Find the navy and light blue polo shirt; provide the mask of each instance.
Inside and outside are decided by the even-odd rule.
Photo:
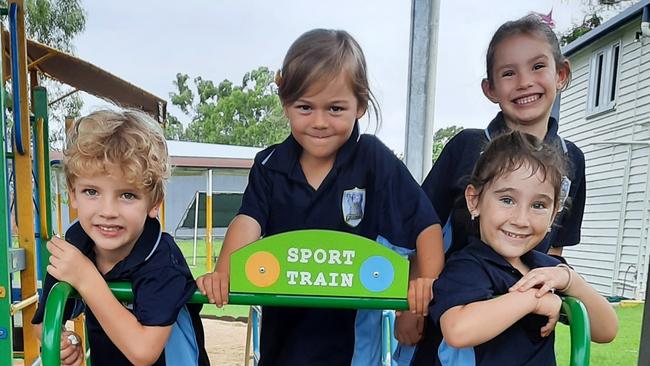
[[[302,229],[329,229],[356,234],[382,243],[404,253],[415,248],[416,238],[424,229],[440,222],[429,201],[401,161],[373,135],[360,134],[357,123],[350,138],[338,151],[333,167],[318,189],[311,188],[304,175],[299,160],[302,148],[291,135],[280,144],[269,147],[256,156],[239,213],[253,217],[260,225],[264,236]],[[261,333],[261,365],[353,365],[360,357],[379,356],[379,349],[361,351],[360,340],[367,340],[355,325],[360,323],[360,311],[353,310],[263,307]],[[377,317],[373,335],[380,335],[380,317]]]
[[[172,332],[160,357],[153,365],[210,365],[205,349],[203,329],[199,315],[201,304],[185,304],[197,288],[189,268],[180,250],[170,235],[162,232],[160,222],[156,219],[147,218],[143,232],[129,255],[119,262],[102,277],[108,282],[127,281],[132,283],[134,298],[133,302],[122,304],[132,312],[140,324],[147,326],[172,326]],[[86,317],[86,330],[88,334],[91,352],[91,361],[94,366],[132,365],[107,336],[90,308],[84,308],[82,301],[72,299],[66,304],[65,319],[70,319],[74,314],[84,310]],[[66,232],[65,239],[88,257],[95,263],[94,243],[81,227],[80,223],[76,221]],[[42,323],[48,294],[57,280],[48,274],[45,280],[42,297],[32,323],[37,324]]]
[[[437,327],[441,326],[438,319],[449,309],[457,306],[490,299],[508,293],[508,289],[524,276],[490,247],[478,239],[470,237],[468,246],[450,256],[439,278],[434,284],[434,298],[429,308],[429,312]],[[496,337],[478,346],[460,349],[453,348],[443,341],[438,348],[440,365],[462,365],[466,366],[481,365],[511,365],[544,366],[555,365],[554,342],[554,333],[546,337],[541,337],[540,330],[548,321],[547,317],[534,314],[528,314]],[[534,250],[531,250],[520,258],[531,270],[535,268],[556,266],[560,261],[552,257]]]
[[[486,129],[464,129],[448,142],[423,183],[422,188],[431,201],[442,222],[447,222],[450,218],[453,232],[453,239],[447,255],[462,248],[467,241],[467,237],[471,232],[469,226],[469,215],[464,197],[464,193],[470,176],[479,157],[489,140],[509,131],[502,113],[500,111]],[[586,189],[585,178],[585,164],[583,152],[572,142],[562,139],[558,134],[558,122],[552,116],[549,120],[548,129],[544,142],[557,148],[565,154],[568,164],[568,177],[571,181],[569,193],[569,210],[565,209],[558,215],[553,229],[535,249],[545,253],[552,247],[574,246],[580,242],[580,232],[584,209]]]

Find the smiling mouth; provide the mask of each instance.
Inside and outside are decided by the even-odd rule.
[[[515,99],[513,102],[518,105],[524,105],[532,103],[536,101],[541,98],[541,94],[533,94],[535,95],[531,95]]]
[[[108,226],[100,225],[96,225],[101,231],[110,232],[116,232],[118,231],[123,227],[119,226],[113,226],[115,225]]]
[[[524,239],[528,237],[530,235],[526,234],[519,234],[510,232],[503,230],[500,231],[503,233],[507,236],[511,238],[518,239]]]

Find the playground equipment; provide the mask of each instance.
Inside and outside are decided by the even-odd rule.
[[[15,357],[24,359],[24,364],[31,365],[38,359],[39,351],[36,336],[31,326],[21,326],[29,323],[35,313],[38,299],[38,281],[46,272],[49,254],[43,244],[52,237],[48,120],[48,106],[77,91],[82,90],[99,97],[115,101],[124,106],[129,106],[144,110],[163,122],[166,114],[166,102],[88,63],[50,47],[25,39],[24,0],[9,0],[7,8],[0,9],[0,15],[8,18],[9,32],[1,30],[0,47],[3,51],[1,73],[3,81],[11,80],[13,121],[12,134],[5,135],[8,130],[5,114],[4,88],[0,88],[0,201],[0,236],[5,246],[0,252],[0,365],[11,365]],[[39,86],[39,73],[74,87],[73,91],[54,101],[48,102],[46,89]],[[12,230],[11,219],[12,207],[15,213],[18,247],[12,244]],[[62,232],[60,219],[58,232]]]
[[[372,309],[407,309],[408,261],[392,251],[368,239],[351,234],[321,230],[303,230],[276,235],[262,239],[233,253],[231,260],[231,273],[240,275],[231,277],[231,290],[228,300],[230,304]],[[53,288],[48,298],[45,315],[42,352],[44,365],[60,365],[59,345],[65,304],[69,296],[77,296],[71,286],[65,283],[58,283]],[[590,341],[589,322],[585,308],[578,300],[565,297],[562,308],[569,321],[572,342],[571,353],[571,365],[589,366]],[[134,297],[129,283],[111,283],[110,288],[120,301],[129,301]],[[207,303],[207,298],[197,291],[191,298],[190,302]],[[393,348],[390,339],[384,338],[382,356]],[[382,327],[391,326],[389,316],[384,316]],[[390,355],[383,357],[390,366]],[[253,343],[258,342],[253,333]],[[257,316],[252,321],[260,321]]]

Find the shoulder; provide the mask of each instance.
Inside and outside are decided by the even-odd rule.
[[[182,272],[189,268],[185,260],[181,250],[171,235],[163,231],[157,245],[148,258],[144,262],[142,266],[138,272],[141,274],[148,273],[152,271],[168,271],[176,269]]]
[[[268,147],[261,151],[256,154],[254,160],[254,164],[259,165],[263,165],[270,159],[271,159],[279,145],[280,144],[276,144]]]
[[[572,162],[576,163],[581,161],[583,166],[584,164],[584,154],[580,148],[574,143],[570,140],[564,139],[564,141],[566,145],[568,154],[570,155]]]
[[[440,158],[444,159],[443,155],[450,154],[461,154],[465,155],[469,153],[472,155],[477,155],[474,153],[479,153],[483,146],[487,142],[487,138],[483,129],[476,129],[473,128],[469,129],[463,129],[449,140],[445,146]]]

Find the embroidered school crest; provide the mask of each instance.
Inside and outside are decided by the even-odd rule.
[[[351,227],[356,227],[361,221],[364,215],[365,203],[365,189],[355,187],[355,188],[343,191],[342,204],[343,220]]]

